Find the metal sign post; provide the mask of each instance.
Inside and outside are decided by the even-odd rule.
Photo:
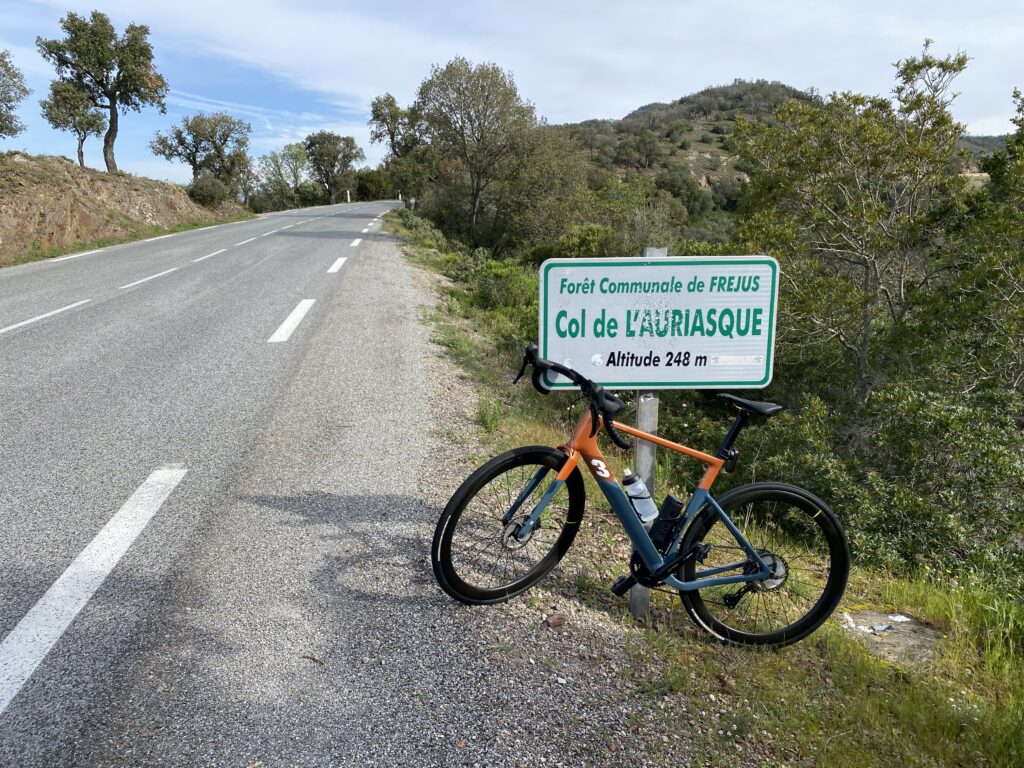
[[[656,470],[656,445],[638,439],[634,441],[635,472],[645,484],[656,504],[655,490]],[[638,429],[651,433],[657,433],[659,410],[659,396],[655,390],[637,390],[637,401],[636,424]],[[638,584],[631,588],[628,597],[628,604],[631,615],[640,619],[647,618],[650,612],[651,595],[649,589]],[[667,248],[644,247],[643,257],[667,257]]]

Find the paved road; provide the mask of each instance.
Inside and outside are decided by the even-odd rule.
[[[445,597],[432,581],[427,554],[434,522],[472,454],[476,392],[431,345],[421,316],[436,295],[431,280],[408,264],[374,220],[391,205],[382,203],[293,212],[70,258],[0,270],[0,768],[87,766],[311,766],[648,766],[691,763],[687,742],[665,716],[666,700],[640,696],[622,670],[630,663],[621,623],[556,586],[500,607],[468,608]],[[568,615],[558,630],[543,623],[547,611]]]
[[[354,432],[350,419],[365,419],[368,402],[404,384],[412,369],[402,361],[403,337],[416,322],[414,307],[389,304],[387,271],[373,263],[383,203],[342,205],[294,212],[0,270],[0,765],[139,764],[145,760],[121,751],[117,714],[135,696],[151,705],[170,680],[153,687],[136,677],[151,664],[189,664],[180,654],[197,644],[256,643],[287,618],[281,612],[303,612],[286,569],[308,567],[301,534],[321,510],[307,480],[323,462],[343,462],[345,477],[373,492],[388,479],[365,475],[362,458],[373,436]],[[224,610],[207,613],[208,626],[183,628],[173,623],[199,594],[204,608],[216,601]],[[310,443],[329,434],[350,444],[344,455],[310,455]],[[307,674],[316,648],[297,637],[285,656]],[[210,705],[212,692],[202,691],[183,703],[184,713]],[[283,670],[246,669],[262,687]],[[211,733],[206,755],[219,754],[216,735]],[[169,651],[174,631],[188,634]],[[344,414],[345,404],[357,404],[355,416]],[[375,429],[387,429],[387,408]],[[283,578],[283,594],[270,588]],[[286,483],[298,471],[303,482]]]

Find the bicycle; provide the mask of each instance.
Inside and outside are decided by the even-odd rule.
[[[718,474],[734,470],[740,453],[733,445],[752,416],[769,417],[784,409],[781,405],[718,394],[739,410],[720,447],[713,456],[613,420],[625,407],[623,401],[573,369],[539,357],[536,345],[528,345],[515,383],[532,367],[532,386],[544,395],[551,392],[543,377],[550,370],[569,379],[589,402],[567,443],[558,447],[530,446],[510,450],[490,460],[470,475],[450,499],[440,518],[432,542],[432,568],[439,585],[451,597],[468,604],[500,604],[530,588],[552,570],[574,543],[585,509],[585,489],[579,462],[583,460],[634,546],[629,575],[620,577],[610,589],[621,598],[633,585],[676,590],[691,620],[720,641],[739,645],[784,646],[806,638],[830,616],[844,593],[849,571],[849,546],[842,526],[828,505],[809,491],[784,483],[756,482],[733,488],[716,500],[710,491]],[[683,454],[708,466],[686,505],[668,496],[649,531],[607,465],[596,438],[602,427],[614,443],[627,451],[630,445],[622,433]]]

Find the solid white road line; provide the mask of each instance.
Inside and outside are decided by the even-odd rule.
[[[15,324],[4,328],[0,329],[0,334],[5,333],[41,320],[82,305],[90,301],[90,299],[86,299],[66,306]]]
[[[254,237],[235,244],[235,247],[237,247],[251,242],[255,240],[256,238]]]
[[[184,476],[187,470],[179,467],[165,467],[153,472],[6,637],[0,645],[0,715],[4,711],[37,667],[103,582]]]
[[[346,257],[339,257],[332,265],[328,270],[328,273],[336,273],[339,271],[346,261]]]
[[[119,287],[119,289],[126,289],[149,281],[168,274],[178,270],[179,268],[175,267],[128,284]]]
[[[289,315],[284,322],[268,340],[269,343],[279,343],[287,340],[315,302],[315,299],[303,299]]]
[[[349,245],[353,247],[357,246],[361,243],[362,239],[361,238],[357,238]]]
[[[56,262],[73,259],[83,256],[94,254],[99,252],[103,249],[97,249],[84,252],[77,253],[56,258],[49,260],[52,262]]]
[[[193,263],[197,263],[209,258],[220,254],[226,251],[226,249],[221,249],[214,252],[193,260]]]
[[[151,242],[171,237],[176,233],[170,233],[165,235],[146,239],[142,242]]]

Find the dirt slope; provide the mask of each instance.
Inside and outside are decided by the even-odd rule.
[[[30,253],[150,234],[154,231],[237,216],[242,211],[235,205],[214,212],[193,203],[182,189],[172,184],[123,174],[110,174],[80,167],[66,157],[32,156],[17,152],[0,153],[0,266],[25,260]]]

